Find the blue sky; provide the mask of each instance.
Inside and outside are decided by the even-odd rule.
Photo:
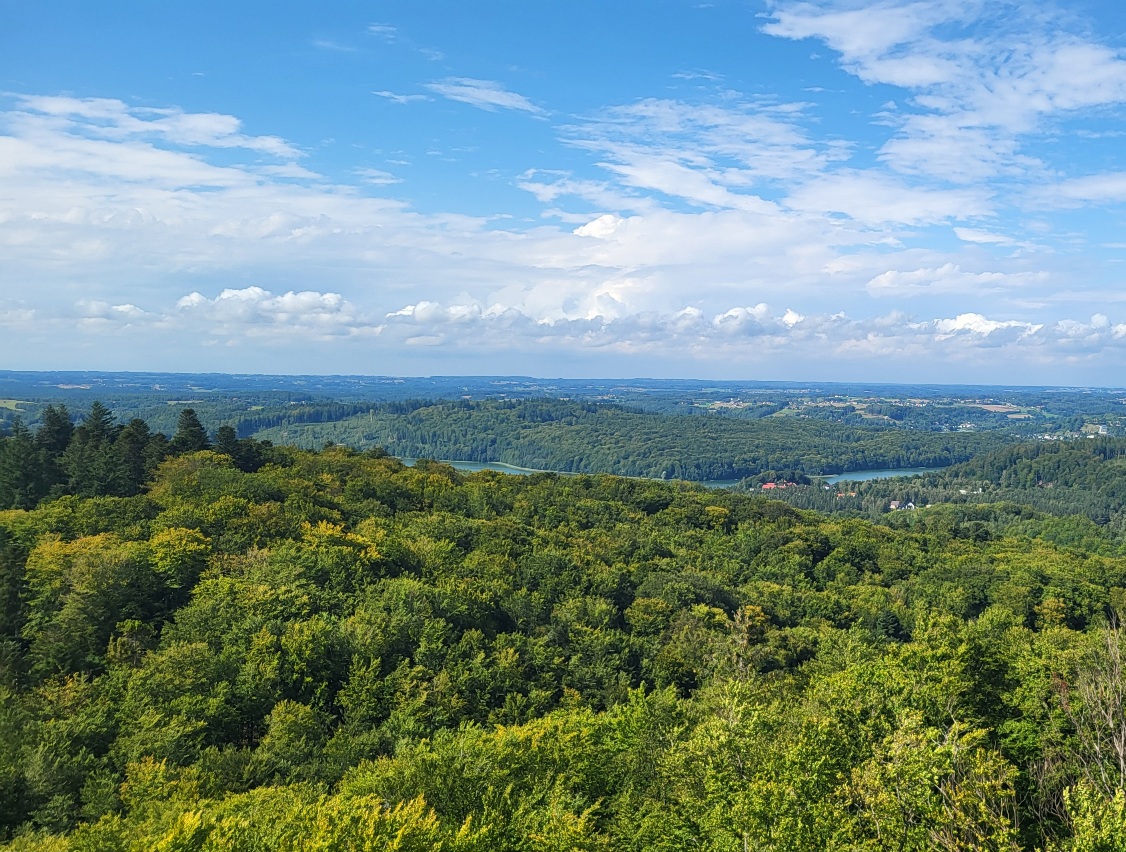
[[[1126,9],[1112,2],[1018,3],[954,0],[548,3],[484,2],[274,3],[0,2],[0,361],[6,368],[392,374],[503,374],[1119,385],[1126,360]]]

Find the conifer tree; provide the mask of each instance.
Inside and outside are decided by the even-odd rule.
[[[180,412],[176,432],[171,441],[171,448],[174,453],[181,454],[205,450],[211,447],[206,431],[192,408],[185,408]]]

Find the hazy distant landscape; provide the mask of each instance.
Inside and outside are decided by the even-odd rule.
[[[124,424],[135,418],[171,436],[184,409],[191,409],[210,433],[229,427],[237,438],[315,449],[332,444],[407,458],[442,459],[566,473],[612,474],[662,480],[722,481],[747,491],[770,484],[771,497],[829,513],[879,517],[896,504],[1020,502],[1056,514],[1081,514],[1106,525],[1119,517],[1126,494],[1115,485],[1116,461],[1126,441],[1126,390],[1110,388],[1054,388],[669,380],[581,380],[498,377],[231,376],[219,374],[49,373],[0,372],[0,422],[36,429],[47,406],[64,406],[77,418],[96,400]],[[827,488],[827,475],[921,467],[929,472],[906,480],[874,479]]]
[[[6,397],[1,416],[9,422],[18,417],[34,428],[45,405],[68,405],[77,413],[96,399],[109,407],[123,423],[137,416],[156,429],[172,433],[181,410],[190,407],[213,432],[220,426],[232,427],[238,436],[310,448],[336,443],[362,450],[376,447],[401,457],[501,463],[535,469],[697,481],[753,478],[774,470],[820,475],[875,469],[946,467],[1019,440],[1067,440],[1079,437],[1117,437],[1126,432],[1125,391],[1109,389],[1016,388],[677,381],[540,380],[523,377],[303,377],[113,374],[0,374],[0,390]]]

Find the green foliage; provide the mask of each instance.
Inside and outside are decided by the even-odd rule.
[[[207,434],[194,409],[190,408],[183,408],[180,412],[176,431],[171,440],[170,448],[175,452],[181,454],[210,449],[210,443]]]
[[[66,495],[86,497],[132,497],[141,492],[161,461],[170,455],[181,455],[210,448],[206,431],[192,409],[182,409],[173,441],[158,432],[153,432],[145,421],[136,417],[123,426],[115,424],[112,412],[100,402],[94,402],[80,426],[74,427],[65,406],[48,405],[42,412],[39,430],[33,435],[17,417],[8,435],[0,437],[0,508],[32,509],[44,499]],[[265,463],[269,446],[249,439],[239,440],[226,431],[222,449],[240,470],[255,471]]]
[[[339,448],[275,451],[266,465],[241,465],[229,433],[215,448],[164,458],[141,495],[60,495],[34,508],[0,511],[0,849],[497,849],[1105,849],[1120,836],[1122,772],[1114,746],[1123,699],[1118,633],[1106,620],[1126,599],[1126,563],[1081,524],[1046,526],[1041,536],[1005,536],[986,516],[930,515],[892,528],[854,519],[830,519],[754,496],[604,476],[462,474],[437,462],[408,467],[389,457]],[[109,434],[116,428],[101,414],[74,430]]]
[[[1109,800],[1083,785],[1066,791],[1065,796],[1068,812],[1075,828],[1071,841],[1060,846],[1070,852],[1124,852],[1126,848],[1126,791],[1119,788]]]
[[[499,462],[528,468],[567,472],[604,472],[657,479],[732,480],[770,473],[769,479],[875,468],[936,467],[964,460],[1004,441],[994,436],[970,433],[915,432],[843,425],[805,418],[759,419],[662,415],[619,406],[545,399],[421,403],[413,406],[387,404],[336,422],[320,422],[260,430],[257,436],[316,448],[330,442],[361,448],[378,446],[395,455],[410,458],[439,458],[478,462]],[[649,509],[661,508],[650,500]],[[659,490],[650,494],[660,500]]]

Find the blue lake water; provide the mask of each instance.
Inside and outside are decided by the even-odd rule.
[[[844,481],[863,481],[886,478],[924,474],[944,470],[945,466],[935,468],[915,468],[899,469],[865,470],[848,472],[837,475],[821,477],[826,484],[834,484]]]
[[[835,484],[842,481],[860,481],[901,476],[909,476],[938,471],[946,468],[923,468],[868,470],[855,471],[821,478],[825,484]],[[518,475],[526,475],[551,471],[536,470],[499,463],[482,463],[463,461],[442,460],[443,463],[465,472],[474,472],[488,470]],[[739,479],[703,481],[695,483],[711,488],[727,488],[739,484]],[[409,465],[413,465],[417,459],[404,458],[400,460]],[[563,472],[557,472],[563,475],[573,475]]]

